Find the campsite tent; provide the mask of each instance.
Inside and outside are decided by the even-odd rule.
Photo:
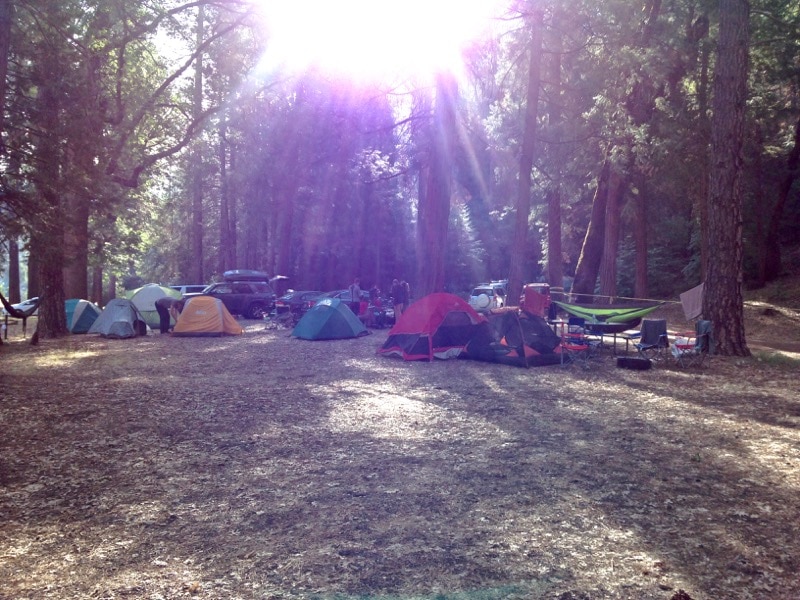
[[[94,322],[101,313],[100,309],[93,303],[84,299],[69,299],[65,301],[65,306],[67,325],[69,331],[76,334],[87,333]]]
[[[89,329],[88,334],[98,334],[104,337],[121,339],[134,337],[147,334],[147,325],[142,316],[130,300],[119,298],[115,298],[108,303]]]
[[[126,298],[130,299],[149,326],[154,328],[159,326],[159,316],[155,308],[155,301],[162,297],[169,296],[179,299],[182,297],[179,291],[152,283],[126,293]]]
[[[409,306],[389,332],[387,340],[378,351],[379,354],[400,356],[406,360],[431,360],[435,358],[452,358],[462,353],[470,340],[488,327],[487,319],[478,313],[464,300],[454,295],[446,293],[434,293],[420,299]],[[484,331],[483,335],[492,335]]]
[[[347,304],[336,298],[324,298],[307,311],[294,328],[291,335],[300,339],[313,340],[347,339],[365,335],[369,333],[366,327],[350,309]]]
[[[491,326],[488,335],[484,329],[468,342],[463,358],[521,366],[539,366],[561,363],[560,346],[560,339],[543,318],[525,311],[520,311],[515,308],[505,308],[492,311],[487,317]]]
[[[220,299],[209,296],[195,296],[187,299],[173,330],[173,335],[188,337],[204,337],[230,335],[239,335],[243,334],[243,329],[230,313]]]

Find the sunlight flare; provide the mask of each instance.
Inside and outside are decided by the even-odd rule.
[[[295,71],[318,69],[336,75],[365,80],[398,77],[424,77],[441,70],[459,71],[462,62],[461,53],[465,46],[485,33],[501,9],[500,0],[408,0],[402,3],[368,0],[310,0],[302,3],[262,2],[261,8],[269,35],[269,43],[265,60],[270,68],[285,68]]]

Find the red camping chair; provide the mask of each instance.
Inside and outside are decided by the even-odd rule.
[[[588,366],[588,360],[592,355],[596,341],[591,340],[585,333],[585,320],[577,317],[570,317],[566,330],[562,332],[561,343],[561,352],[562,366],[567,364],[576,363],[580,364],[584,366]]]

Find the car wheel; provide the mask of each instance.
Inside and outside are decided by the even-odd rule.
[[[265,304],[258,302],[256,302],[251,304],[248,308],[246,316],[251,319],[263,319],[268,312]]]

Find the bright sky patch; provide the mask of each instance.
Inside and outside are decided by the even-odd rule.
[[[363,80],[388,79],[399,77],[424,77],[441,70],[459,71],[461,66],[461,51],[469,42],[478,38],[492,26],[492,17],[497,15],[501,2],[497,0],[405,0],[401,2],[374,0],[281,0],[263,2],[262,7],[269,33],[266,61],[273,68],[281,67],[299,71],[314,68],[337,75]]]

